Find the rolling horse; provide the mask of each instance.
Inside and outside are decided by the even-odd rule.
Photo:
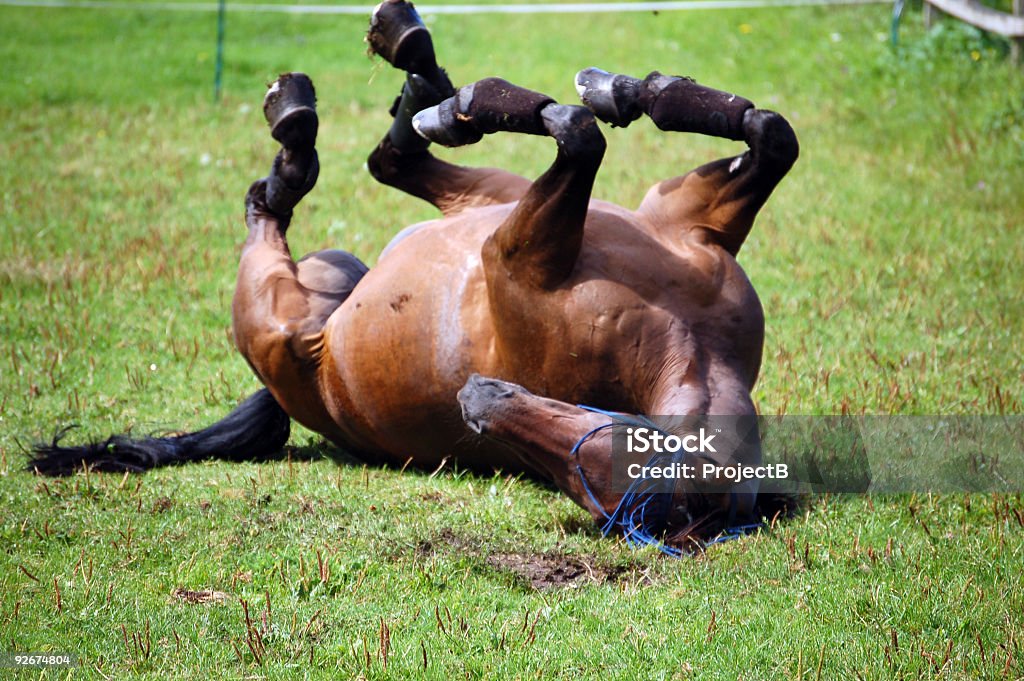
[[[265,386],[222,420],[199,432],[138,439],[122,436],[76,446],[63,446],[58,438],[36,447],[29,467],[45,475],[66,475],[83,466],[102,471],[133,471],[206,458],[251,459],[278,453],[288,439],[291,418],[366,461],[431,469],[450,458],[466,469],[526,474],[550,482],[590,513],[606,532],[619,532],[631,542],[674,546],[718,536],[724,529],[758,521],[772,501],[753,480],[665,481],[623,489],[613,484],[613,425],[650,423],[643,415],[678,415],[666,434],[684,435],[693,415],[755,415],[751,392],[761,367],[764,315],[755,290],[736,259],[761,207],[798,157],[798,141],[783,116],[686,78],[652,73],[640,79],[587,67],[574,80],[583,105],[568,105],[494,77],[456,88],[437,62],[432,37],[413,8],[403,0],[386,0],[374,10],[367,38],[371,50],[406,75],[389,130],[369,156],[368,169],[378,181],[436,205],[442,217],[402,229],[370,269],[349,252],[325,249],[294,261],[286,237],[296,207],[318,180],[317,117],[313,84],[304,74],[284,73],[270,87],[263,104],[271,134],[281,145],[268,176],[253,183],[245,198],[246,237],[232,305],[233,334],[239,351]],[[623,127],[645,116],[665,132],[692,132],[746,142],[747,150],[653,185],[635,211],[590,196],[607,145],[597,120]],[[533,181],[499,169],[456,166],[431,154],[432,143],[455,148],[498,133],[542,135],[556,140],[555,161]],[[718,463],[757,465],[761,450],[754,446],[735,462],[729,453],[704,454]]]

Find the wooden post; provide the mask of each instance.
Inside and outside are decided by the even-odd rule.
[[[926,0],[924,0],[922,9],[923,14],[924,28],[929,31],[938,19],[939,15],[939,11]]]

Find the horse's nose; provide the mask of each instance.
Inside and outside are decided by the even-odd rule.
[[[478,434],[484,433],[487,429],[490,418],[496,409],[500,408],[501,401],[506,400],[525,390],[517,385],[496,379],[488,378],[473,373],[457,394],[457,398],[460,404],[463,418],[468,427]]]
[[[484,377],[474,373],[469,378],[458,394],[458,398],[461,403],[467,400],[481,400],[488,401],[511,397],[523,389],[517,385],[496,379]]]

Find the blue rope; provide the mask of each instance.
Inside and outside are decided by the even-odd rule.
[[[657,537],[664,532],[671,507],[673,481],[664,479],[638,479],[632,482],[611,514],[605,512],[596,497],[578,460],[579,451],[583,445],[599,432],[622,425],[645,426],[665,434],[663,430],[646,417],[608,411],[585,405],[576,405],[582,409],[609,417],[613,421],[593,428],[580,438],[570,451],[570,457],[577,459],[576,469],[584,489],[594,506],[599,509],[606,521],[601,527],[603,535],[607,536],[617,531],[621,533],[627,544],[634,548],[653,546],[666,555],[677,558],[693,554],[676,547],[668,546]],[[744,525],[730,526],[713,539],[703,543],[705,547],[736,539],[761,529],[764,524],[760,522]],[[682,453],[670,454],[656,454],[648,461],[648,466],[665,465],[663,458],[674,459],[667,463],[682,463],[673,460],[686,455]],[[730,505],[730,523],[735,512],[735,497],[733,493]],[[669,490],[662,489],[667,483]]]

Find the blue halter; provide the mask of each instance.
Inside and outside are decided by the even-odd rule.
[[[606,521],[600,528],[606,537],[614,532],[621,533],[627,543],[634,548],[653,546],[664,554],[677,558],[693,554],[680,548],[667,545],[658,538],[665,528],[670,509],[672,489],[662,489],[675,483],[662,479],[638,479],[632,482],[611,514],[606,513],[594,494],[578,459],[579,450],[588,440],[601,431],[620,425],[648,427],[663,433],[657,425],[644,416],[612,412],[584,405],[576,405],[580,408],[612,418],[612,422],[593,428],[579,439],[570,451],[570,457],[576,458],[576,469],[584,489],[594,506],[600,510]],[[759,530],[764,526],[763,522],[734,525],[737,505],[736,492],[730,492],[729,516],[726,529],[714,538],[703,543],[702,548],[736,539]],[[668,455],[655,455],[651,462],[657,458]]]

